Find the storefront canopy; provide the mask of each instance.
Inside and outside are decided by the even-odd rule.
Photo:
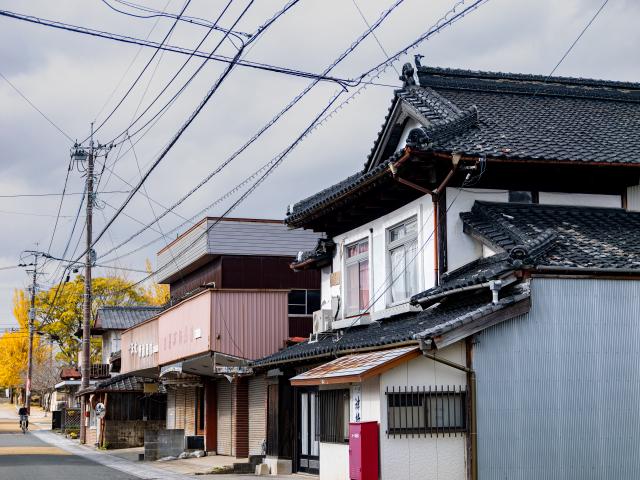
[[[342,357],[291,378],[291,384],[297,386],[318,385],[361,382],[367,378],[380,374],[420,355],[418,346],[411,346],[351,355]]]

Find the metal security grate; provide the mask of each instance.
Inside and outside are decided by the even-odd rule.
[[[464,386],[444,386],[414,387],[386,387],[385,393],[387,400],[387,437],[403,437],[451,435],[467,432],[467,394]]]
[[[80,424],[81,412],[79,408],[64,408],[62,411],[62,420],[61,429],[64,433],[68,433],[72,431],[78,431],[80,428]]]

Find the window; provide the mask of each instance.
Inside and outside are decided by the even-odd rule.
[[[349,389],[340,389],[338,390],[320,390],[319,395],[320,442],[332,443],[344,443],[348,442],[349,436]]]
[[[293,290],[289,292],[288,299],[288,311],[289,315],[312,315],[313,312],[320,309],[320,290]]]
[[[364,239],[346,247],[346,280],[345,285],[346,307],[346,316],[356,315],[362,312],[367,308],[369,301],[369,271],[368,248],[368,240]]]
[[[419,435],[448,434],[466,431],[466,390],[461,386],[451,390],[442,388],[410,387],[386,389],[387,405],[387,435],[400,435],[404,434]]]
[[[390,270],[391,278],[393,282],[390,289],[390,299],[392,304],[406,300],[418,291],[418,266],[419,262],[416,257],[418,253],[417,242],[417,222],[415,217],[388,230],[388,246]]]

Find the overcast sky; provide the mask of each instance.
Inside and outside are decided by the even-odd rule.
[[[0,17],[0,71],[74,140],[86,138],[91,120],[101,123],[131,85],[155,50]],[[139,221],[147,222],[187,192],[248,139],[310,82],[304,78],[237,67],[144,185],[152,203],[139,193],[96,247],[99,256],[139,229]],[[425,65],[494,71],[548,74],[601,4],[602,0],[492,0],[395,63],[397,70],[416,53],[423,53]],[[370,86],[291,152],[277,170],[231,216],[282,219],[289,205],[361,169],[392,98],[392,86]],[[51,126],[0,77],[0,195],[61,192],[69,160],[70,141]],[[258,39],[245,59],[313,72],[321,72],[367,28],[352,0],[302,0]],[[557,71],[556,75],[632,81],[640,79],[638,17],[640,1],[611,0]],[[160,223],[162,232],[170,231],[227,191],[290,144],[323,107],[336,90],[336,84],[322,82],[250,148]],[[118,157],[112,173],[105,169],[100,191],[125,191],[140,178],[138,166],[144,171],[216,81],[224,65],[210,61],[163,117],[131,150],[129,142],[109,153],[108,166]],[[171,19],[139,19],[113,12],[102,0],[0,0],[0,9],[160,42],[174,23]],[[16,265],[23,249],[48,249],[60,197],[0,198],[0,267]],[[395,53],[433,25],[455,2],[447,0],[404,0],[375,33],[387,53]],[[170,52],[158,55],[138,84],[96,136],[101,143],[109,141],[128,127],[139,104],[144,109],[187,58]],[[370,36],[331,73],[342,78],[352,78],[386,58],[379,44]],[[157,225],[116,252],[124,254],[156,238],[155,244],[114,263],[120,266],[143,269],[146,258],[155,263],[155,253],[176,235],[159,235]],[[14,288],[23,288],[28,279],[23,269],[0,270],[0,327],[12,324],[11,299]],[[50,254],[61,255],[68,241],[81,195],[67,195]],[[236,26],[237,31],[252,32],[284,4],[282,0],[258,0]],[[180,23],[169,39],[170,44],[192,49],[207,31],[201,26]],[[100,231],[127,193],[101,193],[94,231]],[[185,14],[214,20],[228,1],[218,0],[192,0]],[[356,0],[370,24],[392,4],[392,0]],[[151,112],[155,113],[202,63],[194,58]],[[179,13],[185,0],[136,0],[149,7]],[[235,0],[219,24],[230,26],[249,0]],[[71,171],[67,192],[82,193],[84,179],[79,171]],[[55,283],[55,263],[50,263],[40,281],[43,288]],[[401,85],[391,67],[378,81],[390,85]],[[209,52],[222,38],[212,33],[200,49]],[[223,213],[237,196],[209,211],[210,216]],[[233,46],[226,41],[218,52],[233,56]],[[79,228],[71,241],[71,252],[79,240]],[[129,273],[130,279],[139,279],[141,274]]]

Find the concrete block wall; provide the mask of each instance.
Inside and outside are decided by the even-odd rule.
[[[145,430],[159,430],[165,428],[165,420],[150,420],[146,421],[140,420],[129,420],[125,421],[107,420],[105,423],[105,442],[107,448],[112,449],[139,447],[144,445],[144,440]]]

